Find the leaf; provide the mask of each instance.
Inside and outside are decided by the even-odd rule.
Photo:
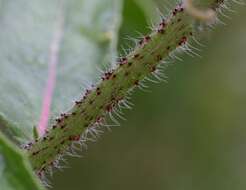
[[[58,59],[57,82],[53,100],[52,111],[52,115],[54,116],[70,108],[74,100],[82,94],[85,83],[94,82],[99,73],[96,69],[106,65],[116,57],[117,35],[121,19],[121,6],[122,2],[119,0],[74,0],[65,1],[57,0],[37,0],[33,1],[25,0],[0,0],[0,63],[0,123],[5,127],[0,127],[0,129],[11,136],[15,135],[20,139],[25,141],[32,138],[32,130],[33,126],[37,125],[40,115],[43,93],[47,78],[48,72],[48,64],[51,53],[50,48],[54,40],[55,32],[59,31],[63,33],[63,37],[58,44],[60,50],[57,57]],[[62,27],[58,27],[61,20],[64,20]]]
[[[153,0],[146,1],[138,0],[134,0],[135,2],[139,7],[140,8],[141,8],[144,13],[147,20],[151,20],[153,21],[152,19],[156,20],[157,19],[159,15],[158,14],[157,7],[158,9],[156,2]]]
[[[0,189],[3,190],[43,190],[39,181],[34,175],[29,164],[26,157],[21,153],[15,145],[13,145],[0,131]]]
[[[166,1],[168,0],[150,0],[146,1],[138,0],[134,0],[135,2],[144,13],[147,21],[148,21],[149,24],[152,24],[160,21],[161,16],[163,16],[169,14],[170,10],[176,5],[178,1],[176,0]],[[207,2],[206,4],[208,4],[208,2],[207,1],[209,0],[200,0],[199,3],[204,3],[204,1]],[[212,3],[210,2],[209,2],[210,5]]]

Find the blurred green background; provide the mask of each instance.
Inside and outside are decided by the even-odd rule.
[[[220,25],[209,35],[203,36],[206,47],[202,48],[202,58],[182,55],[183,62],[178,61],[167,69],[168,83],[150,84],[151,93],[136,91],[132,99],[134,106],[132,110],[125,112],[126,121],[121,122],[122,126],[113,128],[113,132],[107,132],[95,143],[90,143],[88,151],[83,153],[83,159],[69,158],[69,167],[62,172],[56,172],[52,181],[54,190],[80,190],[84,189],[93,190],[182,190],[241,190],[246,189],[246,137],[246,40],[246,7],[234,6],[235,13],[229,13],[231,20],[225,19],[226,26]],[[149,22],[143,10],[147,10],[148,6],[142,9],[140,4],[148,0],[139,1],[126,0],[124,5],[123,20],[120,38],[120,45],[129,43],[124,39],[127,35],[136,36],[136,31],[143,32],[148,31],[145,23]],[[166,5],[159,2],[161,10]]]

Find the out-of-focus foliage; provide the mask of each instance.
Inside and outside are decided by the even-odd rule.
[[[32,138],[32,131],[33,126],[37,125],[41,109],[41,101],[48,73],[48,65],[51,55],[51,47],[60,46],[60,50],[57,55],[59,63],[57,73],[57,81],[52,108],[52,115],[53,117],[69,108],[75,99],[82,95],[84,84],[82,83],[93,82],[99,74],[97,69],[104,65],[108,65],[115,57],[118,37],[117,35],[121,20],[121,0],[71,0],[67,1],[59,0],[39,0],[35,1],[21,0],[0,0],[0,23],[1,27],[0,34],[0,124],[0,130],[6,133],[14,141],[20,143]],[[29,165],[27,165],[27,158],[22,155],[17,148],[9,142],[1,134],[0,139],[0,190],[38,190],[39,188]],[[55,41],[56,30],[64,34],[61,41]]]
[[[57,82],[53,101],[52,112],[53,117],[70,108],[74,100],[81,96],[86,83],[94,82],[99,73],[97,69],[103,65],[107,65],[115,57],[116,49],[118,28],[121,20],[121,0],[71,0],[67,1],[59,0],[39,0],[35,1],[23,0],[0,0],[0,63],[0,121],[2,127],[5,132],[14,131],[11,135],[17,135],[21,140],[32,139],[32,127],[37,125],[41,109],[41,101],[48,73],[48,62],[50,61],[51,51],[50,49],[56,35],[56,31],[60,31],[64,34],[62,39],[57,45],[61,47],[58,56],[59,62],[57,74]],[[59,25],[64,19],[64,24],[60,26]]]
[[[133,110],[126,112],[127,121],[122,122],[122,127],[113,129],[112,133],[108,132],[95,144],[90,144],[88,151],[82,159],[72,159],[71,169],[56,173],[54,189],[64,190],[69,189],[78,190],[82,189],[98,190],[109,190],[113,189],[122,190],[163,190],[241,190],[246,188],[245,176],[246,172],[245,164],[246,160],[245,148],[246,140],[246,130],[245,126],[246,120],[245,106],[246,102],[246,90],[245,86],[246,76],[245,52],[246,42],[246,25],[244,21],[246,17],[246,7],[234,6],[235,13],[226,12],[232,19],[223,19],[227,26],[220,25],[212,31],[211,35],[205,36],[206,45],[200,53],[202,58],[196,57],[182,56],[183,62],[178,61],[167,69],[166,74],[169,78],[167,83],[157,84],[149,84],[151,93],[141,92],[136,92],[132,100],[134,104]],[[126,0],[123,27],[121,31],[121,42],[127,42],[124,38],[128,35],[136,36],[136,31],[143,32],[147,31],[144,13],[140,7],[131,0]]]
[[[23,155],[24,154],[17,149],[16,149],[8,139],[0,132],[0,189],[3,190],[43,190],[40,183],[37,179],[36,180],[34,174],[31,170],[31,167],[27,161],[27,158]]]

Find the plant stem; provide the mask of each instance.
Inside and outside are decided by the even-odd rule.
[[[49,167],[56,166],[60,158],[72,147],[77,146],[76,144],[83,144],[89,137],[98,136],[97,126],[103,123],[106,116],[113,114],[117,106],[122,105],[126,105],[126,98],[133,89],[140,86],[142,81],[151,75],[159,79],[158,70],[158,64],[165,64],[165,60],[171,53],[177,49],[186,49],[189,40],[197,33],[194,29],[194,24],[197,19],[185,9],[184,5],[180,3],[173,9],[168,17],[162,20],[150,34],[145,36],[139,41],[134,49],[129,54],[124,57],[119,58],[117,66],[106,72],[98,83],[92,88],[87,90],[84,96],[78,101],[75,104],[69,112],[61,115],[61,117],[57,119],[55,124],[43,136],[28,144],[25,148],[35,171],[40,175]],[[216,11],[219,6],[224,1],[210,0],[209,7]]]

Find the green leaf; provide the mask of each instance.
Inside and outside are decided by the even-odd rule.
[[[145,15],[145,17],[149,24],[152,24],[160,21],[160,19],[161,15],[165,15],[169,14],[171,10],[178,2],[177,0],[149,0],[145,1],[141,0],[134,0],[134,1],[144,13]],[[200,4],[206,2],[206,5],[211,4],[211,0],[199,0],[199,5]],[[205,5],[204,7],[206,7]]]
[[[63,37],[57,44],[60,49],[57,55],[58,60],[57,81],[52,108],[52,115],[55,116],[71,107],[74,100],[81,96],[85,82],[93,82],[99,74],[98,68],[107,65],[116,57],[117,35],[121,20],[121,0],[71,0],[67,1],[57,0],[37,0],[33,1],[25,0],[0,0],[0,63],[0,122],[3,126],[0,129],[11,136],[16,136],[24,141],[32,138],[32,128],[37,125],[41,111],[42,97],[48,74],[48,64],[51,53],[50,48],[54,42],[54,37],[57,31],[63,32]],[[64,25],[59,24],[63,19]]]
[[[137,5],[138,5],[140,9],[141,8],[144,13],[147,20],[152,20],[152,21],[157,19],[159,15],[158,14],[157,7],[158,9],[156,2],[153,0],[146,1],[138,0],[134,0]]]
[[[0,189],[3,190],[43,190],[39,181],[35,176],[31,170],[31,167],[28,162],[27,159],[15,145],[13,145],[0,131]]]

